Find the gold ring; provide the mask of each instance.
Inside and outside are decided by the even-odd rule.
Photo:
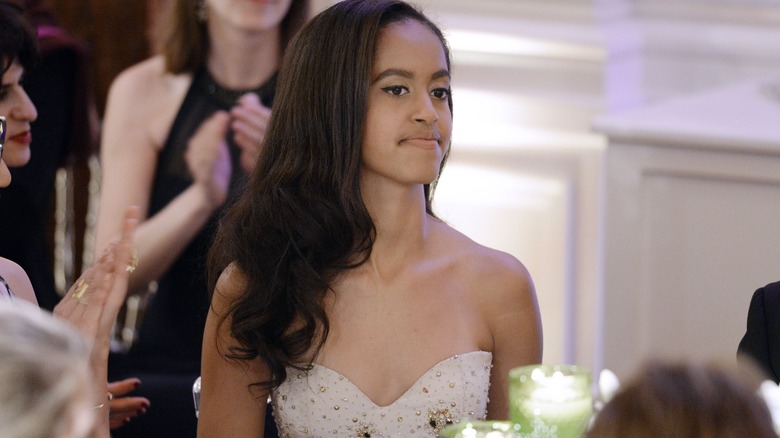
[[[133,248],[131,256],[131,259],[126,269],[130,273],[134,272],[137,267],[139,259],[138,258],[137,249]]]
[[[86,305],[88,304],[88,301],[83,297],[89,286],[89,284],[83,279],[79,279],[75,285],[75,289],[72,297],[77,300],[79,304]]]

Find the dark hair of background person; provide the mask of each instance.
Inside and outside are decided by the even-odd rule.
[[[3,0],[0,3],[0,55],[2,58],[2,74],[6,72],[14,60],[18,60],[21,66],[26,70],[32,69],[37,58],[37,47],[35,30],[31,26],[26,20],[21,19],[23,10],[18,2]]]
[[[159,23],[172,23],[162,31],[162,52],[166,61],[166,69],[170,72],[176,74],[195,71],[205,63],[209,45],[209,40],[205,22],[199,21],[195,13],[201,0],[174,0],[174,4],[166,10],[171,16],[169,20],[160,20]],[[304,0],[292,0],[290,9],[281,24],[281,47],[280,53],[284,53],[286,46],[292,37],[308,18],[309,12],[309,2]]]
[[[712,366],[702,366],[691,364],[669,364],[653,363],[647,365],[632,382],[622,388],[597,416],[591,429],[587,435],[588,438],[710,438],[776,438],[770,413],[766,404],[756,393],[760,380],[757,375],[742,375]]]
[[[359,183],[363,137],[377,38],[381,29],[392,23],[415,20],[429,27],[440,38],[449,68],[450,53],[441,31],[418,10],[400,0],[358,1],[347,0],[333,6],[309,22],[292,41],[282,63],[275,105],[258,162],[247,188],[223,218],[209,257],[209,284],[212,292],[221,271],[234,262],[248,278],[244,295],[233,303],[228,316],[232,318],[231,333],[241,344],[226,355],[235,360],[250,360],[260,357],[272,371],[271,380],[254,384],[264,388],[276,387],[286,379],[285,366],[294,366],[316,344],[316,352],[321,348],[329,330],[329,322],[321,304],[323,296],[340,273],[364,263],[370,254],[375,236],[375,227],[362,199]],[[425,185],[426,209],[431,216],[431,187]]]
[[[67,125],[67,129],[51,134],[39,131],[35,132],[36,150],[44,135],[51,138],[45,141],[64,143],[64,153],[56,155],[60,166],[79,160],[86,160],[89,155],[97,152],[98,138],[98,122],[94,91],[91,79],[91,53],[85,40],[76,36],[64,27],[44,0],[24,0],[24,12],[27,19],[37,31],[39,52],[39,61],[32,70],[26,73],[25,86],[32,100],[38,109],[39,115],[36,125],[51,131],[53,123],[49,123],[47,113],[59,110],[62,114],[58,123]],[[53,134],[58,134],[61,138],[57,138]],[[54,91],[57,86],[60,90]],[[64,106],[70,104],[69,108]]]

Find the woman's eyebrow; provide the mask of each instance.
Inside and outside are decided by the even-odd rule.
[[[392,68],[385,70],[377,75],[373,82],[376,82],[384,78],[392,76],[399,76],[404,78],[411,79],[414,77],[414,74],[410,71],[402,69]],[[446,69],[442,69],[437,71],[431,75],[431,79],[433,80],[445,77],[449,78],[451,73]]]
[[[432,74],[431,79],[434,80],[439,79],[444,77],[449,78],[450,78],[450,73],[447,69],[442,69]]]
[[[387,77],[394,76],[398,76],[409,79],[412,79],[414,76],[412,72],[407,70],[402,69],[390,68],[379,73],[376,77],[373,82],[376,82]]]

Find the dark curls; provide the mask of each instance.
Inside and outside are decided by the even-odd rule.
[[[323,298],[340,274],[365,262],[370,254],[375,236],[374,224],[362,200],[359,184],[362,146],[375,46],[380,30],[391,23],[414,20],[427,26],[440,38],[449,68],[449,51],[441,31],[419,11],[401,0],[347,0],[334,5],[310,21],[291,42],[282,63],[275,104],[259,159],[250,181],[241,196],[222,218],[215,242],[209,254],[209,278],[212,291],[218,277],[228,265],[233,264],[241,270],[247,281],[243,295],[230,306],[223,322],[230,318],[230,332],[240,346],[222,354],[239,361],[261,360],[271,369],[271,380],[255,383],[264,388],[274,388],[286,379],[285,368],[305,361],[321,347],[329,332],[329,322],[322,305]],[[430,215],[431,188],[426,186],[426,207]]]

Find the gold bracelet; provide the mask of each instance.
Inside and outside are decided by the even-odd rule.
[[[111,392],[107,392],[107,401],[93,407],[93,410],[99,410],[106,406],[108,402],[110,402],[114,397],[112,393]]]

